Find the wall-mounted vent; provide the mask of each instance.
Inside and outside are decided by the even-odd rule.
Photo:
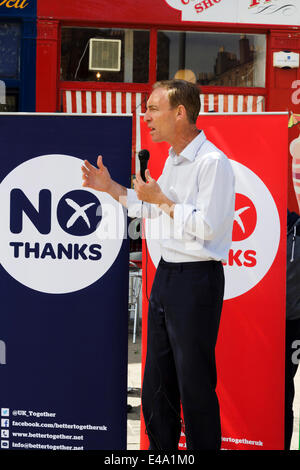
[[[91,38],[89,46],[89,70],[112,71],[120,71],[121,63],[121,40],[109,39],[105,39]]]

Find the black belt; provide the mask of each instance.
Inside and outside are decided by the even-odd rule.
[[[217,264],[221,263],[221,261],[211,260],[200,261],[190,262],[168,262],[161,258],[159,263],[159,267],[170,269],[178,270],[180,271],[192,269],[202,269],[206,267],[211,264]]]

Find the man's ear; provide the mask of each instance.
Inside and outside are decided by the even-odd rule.
[[[184,118],[188,117],[187,116],[186,110],[184,106],[182,105],[178,105],[177,110],[177,117],[181,119]]]

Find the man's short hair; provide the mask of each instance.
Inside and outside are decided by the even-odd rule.
[[[190,123],[196,123],[196,121],[200,111],[200,90],[197,84],[192,83],[184,80],[172,79],[174,80],[164,80],[156,82],[153,86],[153,89],[160,88],[164,88],[168,90],[169,103],[172,108],[182,105],[185,107],[187,114],[188,119]]]

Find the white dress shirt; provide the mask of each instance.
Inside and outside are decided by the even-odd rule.
[[[234,175],[230,162],[223,152],[206,139],[205,133],[201,131],[184,149],[178,156],[171,147],[162,174],[157,181],[164,194],[175,203],[173,219],[157,206],[139,201],[133,189],[127,189],[127,205],[129,217],[159,217],[160,224],[160,241],[161,255],[166,262],[184,262],[214,260],[226,261],[232,238],[232,229],[234,217],[235,191],[234,187],[235,183]]]

